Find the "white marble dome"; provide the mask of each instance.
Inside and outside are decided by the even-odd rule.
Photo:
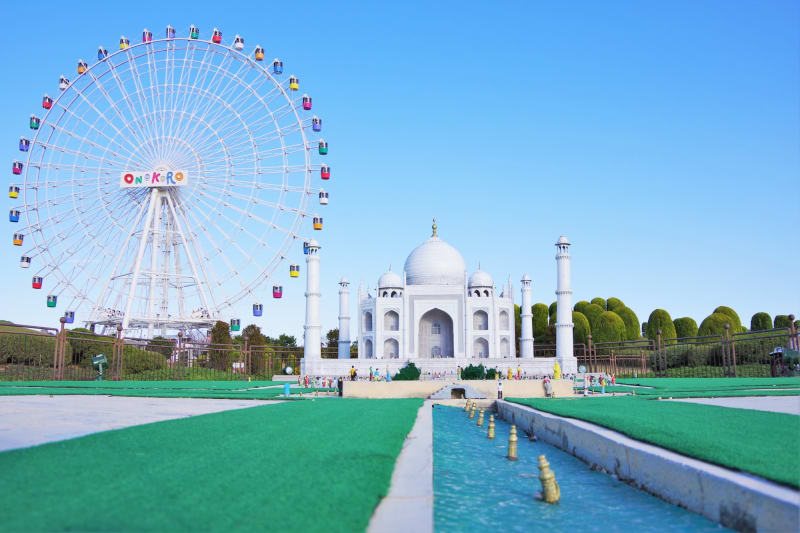
[[[471,275],[469,279],[468,285],[470,288],[475,287],[488,287],[490,288],[494,286],[493,280],[491,276],[487,273],[479,269]]]
[[[409,255],[405,263],[406,282],[410,285],[463,285],[466,272],[465,263],[460,253],[453,247],[434,235],[413,250]]]
[[[381,276],[378,281],[378,288],[402,288],[403,284],[401,277],[390,269]]]

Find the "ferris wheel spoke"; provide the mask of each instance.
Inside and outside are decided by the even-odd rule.
[[[226,191],[224,195],[246,201],[256,206],[263,206],[275,209],[281,211],[295,214],[299,213],[305,215],[305,213],[296,208],[285,206],[279,203],[265,200],[261,200],[232,191]],[[223,206],[236,210],[264,224],[274,225],[259,216],[230,203],[222,199]],[[198,192],[206,198],[213,199],[220,196],[217,194],[211,194],[204,192]],[[199,190],[207,189],[211,191],[215,190],[220,191],[219,187],[207,186]]]

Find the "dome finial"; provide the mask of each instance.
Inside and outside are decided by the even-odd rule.
[[[434,216],[433,220],[432,231],[432,237],[436,237],[437,235],[437,228],[436,219]]]

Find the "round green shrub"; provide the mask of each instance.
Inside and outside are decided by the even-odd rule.
[[[672,320],[668,312],[662,309],[655,309],[650,315],[647,322],[647,337],[653,340],[657,340],[657,333],[660,329],[662,333],[662,341],[666,339],[674,339],[676,336],[676,331]],[[673,344],[677,341],[672,340],[669,344]]]
[[[603,310],[603,311],[607,310],[607,303],[605,299],[598,297],[597,298],[593,298],[590,303],[593,304],[600,306]]]
[[[536,337],[544,334],[548,325],[549,311],[547,306],[542,303],[538,303],[532,306],[533,336]]]
[[[583,300],[576,303],[573,309],[576,311],[581,313],[585,313],[585,308],[590,305],[590,302]]]
[[[625,323],[619,315],[610,311],[604,311],[596,321],[596,326],[592,326],[592,338],[594,343],[607,342],[615,342],[624,340],[626,333]]]
[[[594,331],[597,321],[602,314],[605,310],[596,304],[589,304],[583,313],[585,315],[589,322],[591,330]]]
[[[557,301],[555,301],[551,303],[548,310],[548,314],[551,315],[555,314],[557,310]]]
[[[739,333],[743,331],[742,323],[738,315],[732,308],[725,306],[718,306],[713,312],[712,314],[717,313],[723,314],[729,316],[731,319],[730,323],[731,329],[731,333]]]
[[[606,299],[606,306],[608,311],[618,312],[618,310],[626,307],[624,303],[620,299],[613,297]],[[637,322],[638,324],[638,319]]]
[[[681,317],[673,321],[675,328],[677,337],[680,338],[695,337],[698,333],[698,325],[691,317]]]
[[[486,373],[484,366],[480,364],[476,366],[472,365],[467,366],[466,368],[462,369],[461,378],[463,380],[481,380],[485,379]]]
[[[786,328],[790,327],[791,321],[787,315],[776,315],[774,319],[774,328]]]
[[[625,340],[635,340],[640,338],[640,326],[638,318],[634,312],[628,307],[623,306],[614,311],[624,322],[626,331],[625,336]],[[607,301],[611,304],[611,298]]]
[[[757,312],[751,317],[750,328],[751,331],[755,331],[772,329],[773,325],[772,319],[768,313],[762,312]]]
[[[643,337],[646,336],[647,328],[648,325],[646,321],[641,323],[641,334]]]
[[[554,312],[550,314],[549,319],[549,326],[553,326],[556,324],[557,320],[557,314],[558,313]]]
[[[414,381],[419,380],[420,375],[422,371],[412,362],[408,362],[405,366],[401,368],[399,372],[392,377],[392,380],[399,381]]]
[[[589,322],[586,316],[582,313],[577,311],[572,311],[572,321],[574,325],[573,332],[573,342],[576,344],[587,344],[587,338],[591,331]]]
[[[720,313],[713,313],[705,318],[700,325],[698,333],[699,336],[724,335],[724,324],[727,323],[731,325],[731,330],[728,330],[730,334],[734,333],[732,324],[731,324],[731,318],[729,315]]]

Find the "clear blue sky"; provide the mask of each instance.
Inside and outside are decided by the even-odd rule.
[[[461,251],[471,271],[479,262],[500,284],[511,274],[516,292],[523,272],[533,277],[535,302],[555,300],[555,240],[563,233],[572,240],[574,300],[617,296],[643,319],[656,307],[700,321],[719,304],[736,308],[747,326],[754,311],[800,315],[800,187],[800,5],[797,1],[551,2],[406,2],[350,4],[346,2],[4,2],[0,52],[5,74],[0,89],[3,149],[9,177],[18,137],[26,133],[28,115],[39,108],[42,93],[55,93],[59,73],[73,74],[77,58],[93,59],[98,44],[116,48],[120,33],[136,39],[145,25],[159,35],[167,23],[184,33],[194,23],[206,34],[217,25],[228,40],[236,33],[265,47],[268,57],[279,56],[301,79],[325,125],[333,172],[323,234],[315,234],[322,244],[323,331],[336,326],[338,277],[373,284],[390,263],[399,272],[409,251],[429,236],[431,216],[437,216],[440,236]],[[9,223],[1,271],[5,280],[2,317],[22,322],[55,324],[63,309],[45,310],[45,293],[30,289],[30,272],[18,268],[19,248],[12,247]],[[302,334],[304,281],[285,278],[286,298],[276,303],[264,293],[265,317],[254,321],[268,333]],[[238,314],[249,324],[251,301],[244,301]]]

